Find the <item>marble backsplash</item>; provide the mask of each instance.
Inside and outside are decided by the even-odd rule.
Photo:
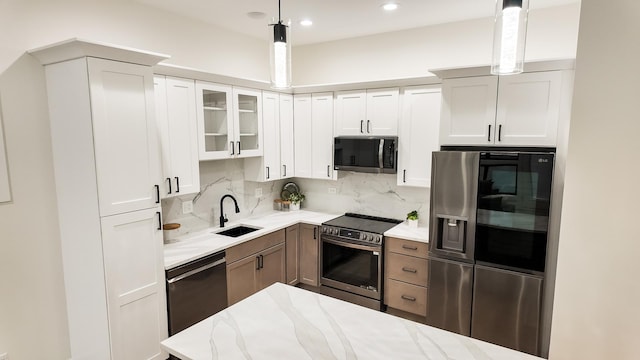
[[[396,186],[396,175],[347,172],[340,172],[337,181],[299,178],[260,183],[244,180],[244,159],[200,162],[201,193],[162,200],[163,216],[166,223],[180,222],[181,226],[178,230],[165,231],[165,240],[211,227],[219,227],[220,199],[226,194],[231,194],[236,198],[241,211],[236,215],[232,199],[225,199],[224,208],[228,218],[232,221],[271,211],[273,207],[273,199],[279,197],[283,185],[290,181],[295,182],[306,197],[302,205],[303,209],[340,214],[347,212],[394,218],[404,220],[408,211],[417,210],[419,214],[419,226],[428,226],[429,198],[429,188],[402,187]],[[193,213],[182,214],[182,201],[193,200]],[[263,194],[256,198],[256,191],[259,187]]]

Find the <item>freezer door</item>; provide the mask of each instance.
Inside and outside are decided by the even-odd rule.
[[[542,289],[543,281],[542,277],[478,265],[476,265],[475,272],[471,333],[472,337],[534,355],[540,355],[539,348],[539,331]]]
[[[432,177],[430,217],[430,252],[434,253],[443,257],[470,261],[474,260],[474,248],[478,185],[478,177],[480,153],[464,151],[438,151],[432,153]]]
[[[426,324],[453,332],[468,336],[470,335],[471,310],[472,300],[473,269],[473,265],[464,263],[431,257],[429,263],[428,297],[427,304],[427,315]]]

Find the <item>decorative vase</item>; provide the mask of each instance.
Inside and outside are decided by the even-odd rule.
[[[300,210],[300,203],[293,203],[293,201],[290,205],[290,210]]]
[[[418,226],[418,220],[409,220],[408,218],[407,222],[409,226],[413,228],[417,228]]]

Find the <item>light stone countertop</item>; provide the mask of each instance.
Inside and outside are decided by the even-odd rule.
[[[374,359],[414,360],[419,359],[442,360],[540,360],[540,358],[485,342],[449,332],[287,285],[277,283],[161,342],[164,349],[183,360],[229,359],[279,360],[284,359]]]
[[[302,210],[296,211],[282,212],[276,211],[258,216],[250,217],[226,224],[224,228],[213,227],[194,233],[187,234],[172,240],[172,243],[164,245],[164,265],[167,270],[225,249],[301,222],[313,225],[319,225],[341,214],[331,214]],[[216,234],[216,232],[231,228],[237,225],[244,225],[261,229],[236,238]]]
[[[426,243],[430,242],[429,241],[429,231],[428,227],[419,227],[415,228],[411,227],[405,222],[404,222],[397,225],[391,229],[385,232],[384,235],[388,237],[393,237]]]

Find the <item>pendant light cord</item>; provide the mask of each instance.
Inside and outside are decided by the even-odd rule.
[[[281,0],[278,0],[278,7],[279,15],[279,19],[278,23],[282,23],[281,18]]]

